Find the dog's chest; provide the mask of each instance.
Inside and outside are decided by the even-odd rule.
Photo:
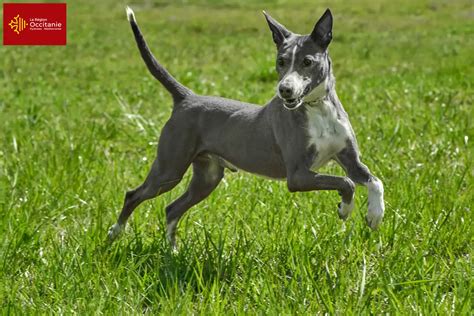
[[[335,107],[328,101],[323,101],[315,105],[307,106],[307,122],[308,144],[308,148],[313,147],[316,149],[316,154],[313,162],[312,163],[312,169],[317,169],[321,167],[345,147],[347,141],[350,136],[350,129],[344,118],[339,118]]]

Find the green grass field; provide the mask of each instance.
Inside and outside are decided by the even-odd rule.
[[[0,47],[0,305],[2,314],[56,313],[61,314],[293,314],[441,314],[472,315],[474,301],[473,226],[473,155],[474,11],[472,1],[343,1],[215,1],[96,1],[77,0],[68,2],[68,45],[64,47]],[[177,78],[198,93],[217,95],[263,104],[273,96],[277,78],[274,69],[275,48],[261,10],[265,9],[294,32],[309,33],[326,6],[334,11],[334,40],[330,47],[339,94],[358,137],[363,160],[385,184],[386,214],[382,227],[374,233],[365,224],[367,197],[365,188],[357,188],[355,212],[345,224],[339,220],[336,208],[340,196],[333,192],[289,193],[284,182],[271,181],[243,173],[229,174],[212,195],[185,215],[178,230],[179,253],[172,254],[165,239],[164,207],[182,193],[190,179],[190,173],[175,190],[138,207],[122,237],[109,247],[104,243],[109,226],[115,222],[126,190],[141,184],[155,155],[158,133],[171,112],[171,97],[148,73],[137,50],[123,7],[131,3],[143,32],[155,55]],[[330,164],[320,172],[343,174],[338,166]]]

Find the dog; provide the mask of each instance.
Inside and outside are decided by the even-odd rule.
[[[381,223],[384,213],[383,183],[361,162],[355,135],[345,111],[336,93],[331,60],[328,53],[328,47],[332,39],[333,17],[329,8],[323,13],[310,35],[300,35],[290,31],[264,11],[277,50],[276,67],[279,79],[275,95],[264,107],[225,98],[198,95],[177,81],[153,56],[139,28],[133,11],[127,6],[126,11],[140,53],[149,71],[170,93],[174,102],[171,116],[162,129],[158,145],[157,155],[145,180],[139,187],[126,193],[122,210],[117,221],[108,231],[108,238],[111,242],[119,235],[133,211],[141,203],[171,190],[180,182],[188,168],[192,165],[193,176],[185,193],[166,207],[167,237],[172,247],[176,247],[176,229],[179,220],[188,209],[205,199],[216,188],[223,177],[225,168],[234,171],[238,169],[273,179],[286,180],[289,192],[296,192],[320,190],[337,190],[342,200],[338,206],[339,217],[346,221],[354,207],[355,184],[366,186],[368,190],[368,211],[365,219],[370,228],[377,229]],[[331,160],[335,160],[346,172],[346,177],[321,174],[315,172]]]

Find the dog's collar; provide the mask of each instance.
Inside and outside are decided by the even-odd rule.
[[[324,102],[329,100],[329,95],[327,94],[319,98],[312,100],[309,101],[303,100],[303,104],[307,105],[312,106],[318,105]]]
[[[328,82],[329,80],[327,76],[325,79],[316,86],[311,89],[311,91],[307,92],[305,96],[302,100],[305,104],[317,104],[322,102],[328,98],[330,91],[330,87],[328,86]],[[307,99],[309,98],[310,100]]]
[[[329,100],[329,92],[327,89],[326,92],[322,95],[314,99],[310,100],[305,100],[305,98],[303,98],[303,103],[310,106],[315,106],[320,104],[324,102]]]

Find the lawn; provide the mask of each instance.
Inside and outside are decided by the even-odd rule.
[[[474,10],[471,0],[447,1],[343,1],[216,1],[95,1],[77,0],[68,2],[68,45],[54,47],[0,46],[0,305],[2,314],[192,314],[471,314],[474,302],[473,224],[474,58]],[[261,10],[265,10],[296,33],[309,33],[327,6],[334,13],[334,40],[330,47],[339,96],[350,117],[359,142],[363,160],[385,184],[386,214],[380,230],[373,232],[366,225],[367,189],[357,188],[355,212],[345,224],[338,218],[336,206],[340,198],[335,192],[289,193],[284,182],[272,181],[243,173],[230,173],[209,198],[189,211],[181,221],[178,233],[179,253],[172,253],[165,239],[164,207],[182,193],[190,179],[190,172],[176,189],[138,207],[122,237],[109,247],[105,242],[107,230],[116,220],[126,190],[141,184],[156,153],[157,138],[171,111],[171,99],[164,88],[149,75],[140,57],[123,9],[130,3],[153,53],[178,79],[198,93],[228,97],[264,105],[274,94],[277,77],[274,68],[275,48]],[[332,163],[320,172],[343,175],[342,170]]]

